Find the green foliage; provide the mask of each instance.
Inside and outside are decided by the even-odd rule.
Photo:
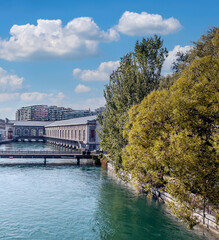
[[[193,229],[192,228],[199,223],[197,217],[193,216],[193,211],[185,204],[179,203],[181,204],[177,204],[174,202],[169,202],[168,205],[171,209],[174,215],[176,215],[182,222],[186,223],[189,229]]]
[[[123,166],[130,171],[132,175],[137,181],[145,183],[150,187],[162,187],[165,181],[164,176],[168,170],[163,163],[168,156],[166,153],[168,134],[171,127],[167,122],[170,118],[170,113],[168,103],[169,94],[167,90],[157,92],[154,91],[143,100],[142,103],[131,108],[129,112],[129,123],[125,126],[124,135],[128,140],[128,144],[124,150],[123,148]]]
[[[104,96],[106,100],[106,109],[103,114],[103,118],[100,118],[101,130],[100,134],[101,142],[101,148],[106,151],[114,161],[114,164],[117,170],[121,167],[122,160],[121,155],[122,149],[127,145],[127,141],[123,136],[123,129],[127,122],[128,118],[128,111],[130,107],[141,102],[146,95],[151,91],[158,88],[161,70],[164,59],[168,52],[162,46],[163,42],[160,37],[154,36],[153,38],[145,39],[143,38],[142,42],[136,42],[135,48],[134,52],[128,54],[122,58],[121,57],[120,66],[111,75],[109,84],[105,87]]]
[[[100,136],[102,149],[107,151],[117,170],[121,168],[130,173],[134,182],[138,185],[144,185],[147,191],[154,187],[167,190],[177,201],[170,204],[173,211],[182,220],[192,227],[198,222],[192,213],[197,209],[203,209],[203,215],[208,204],[218,213],[219,197],[219,161],[218,156],[219,146],[218,142],[219,138],[218,126],[219,112],[219,60],[218,56],[219,38],[219,28],[212,28],[194,44],[194,48],[186,55],[179,54],[179,58],[175,64],[175,73],[166,77],[161,77],[161,70],[167,51],[162,47],[163,43],[159,37],[149,38],[136,43],[134,52],[128,54],[121,59],[119,68],[111,74],[109,83],[106,87],[104,93],[106,101],[106,112],[99,119],[101,126]]]
[[[109,160],[104,154],[99,154],[98,159],[99,157],[99,159],[102,164],[105,164],[110,161]]]
[[[218,40],[218,32],[219,28],[215,27],[211,27],[206,33],[207,34],[203,34],[197,42],[193,42],[194,46],[195,46],[191,51],[188,61],[192,62],[192,61],[198,57],[199,58],[201,58],[207,56],[217,56],[218,54],[218,45],[214,44],[214,41]]]
[[[173,68],[174,73],[167,76],[161,78],[160,84],[159,86],[159,90],[165,89],[169,89],[173,84],[182,74],[185,69],[189,67],[194,60],[200,58],[207,56],[217,57],[218,55],[219,41],[219,28],[213,27],[208,30],[206,34],[203,34],[197,42],[191,42],[193,43],[193,47],[190,51],[186,53],[178,52],[177,54],[177,58],[173,65],[172,70]]]
[[[201,209],[205,212],[206,205],[210,204],[217,208],[219,203],[219,161],[217,155],[218,143],[215,142],[217,134],[215,129],[218,125],[219,101],[219,59],[212,56],[208,56],[193,61],[191,65],[173,85],[170,90],[154,91],[145,98],[142,103],[131,108],[129,112],[129,121],[124,130],[124,136],[127,138],[128,144],[123,150],[123,164],[126,170],[130,172],[134,178],[150,187],[161,187],[167,190],[177,200],[178,204],[174,206],[174,211],[192,225],[196,222],[190,213],[197,208]],[[182,210],[186,211],[183,216]]]

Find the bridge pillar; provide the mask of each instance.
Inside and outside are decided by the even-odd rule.
[[[77,165],[80,165],[80,159],[81,158],[77,157]]]
[[[46,158],[44,156],[44,166],[46,166]]]

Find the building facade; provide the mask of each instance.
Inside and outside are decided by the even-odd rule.
[[[64,143],[64,145],[68,145],[70,147],[76,147],[88,149],[90,150],[99,149],[100,141],[100,140],[97,133],[100,129],[100,126],[96,116],[87,116],[89,117],[78,118],[60,121],[57,121],[45,126],[46,132],[46,138],[48,142],[53,143],[59,145]]]
[[[45,132],[45,125],[48,125],[48,120],[47,122],[37,121],[25,121],[8,120],[5,124],[5,129],[6,139],[11,140],[19,141],[19,140],[23,141],[24,140],[44,140]]]
[[[6,138],[17,141],[25,141],[42,140],[54,144],[72,148],[80,148],[92,150],[99,149],[100,144],[100,140],[98,136],[98,132],[100,131],[100,125],[97,119],[97,116],[86,116],[88,117],[77,118],[66,120],[50,122],[46,121],[25,121],[7,120],[5,124],[5,130]]]
[[[97,115],[98,113],[96,111],[84,110],[72,110],[74,111],[66,112],[64,114],[64,118],[62,119],[66,119],[79,118],[84,117]]]
[[[100,108],[94,111],[86,110],[74,110],[70,108],[59,107],[55,106],[39,105],[32,105],[34,106],[21,107],[23,108],[17,110],[16,113],[16,120],[19,121],[57,121],[69,119],[96,115],[101,112],[102,108]]]
[[[16,120],[19,121],[48,121],[48,106],[46,105],[35,105],[31,106],[23,107],[22,108],[17,110],[16,113]]]

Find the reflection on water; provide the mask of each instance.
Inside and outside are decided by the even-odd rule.
[[[49,144],[41,142],[13,142],[15,143],[4,144],[0,145],[0,151],[16,151],[14,150],[21,151],[71,151],[70,149],[60,146]]]
[[[108,175],[106,171],[98,167],[90,166],[72,166],[68,167],[0,167],[0,239],[28,239],[51,240],[58,239],[115,240],[135,240],[142,239],[147,240],[160,239],[160,240],[215,239],[200,231],[190,231],[183,224],[166,212],[164,205],[153,200],[148,200],[143,196],[139,196],[125,187],[118,183]],[[34,145],[29,146],[39,149],[52,148],[45,144]],[[19,145],[13,145],[14,149]],[[0,147],[10,147],[5,145]]]
[[[74,150],[60,146],[45,143],[41,142],[13,142],[15,143],[4,144],[0,145],[0,151],[20,151],[18,152],[27,151],[61,151],[70,152]],[[43,158],[36,159],[36,158],[9,158],[5,158],[5,159],[1,158],[0,161],[0,165],[5,164],[43,164],[44,160]],[[47,164],[75,164],[77,163],[76,159],[67,158],[55,159],[51,159],[47,158]],[[84,159],[79,162],[82,164],[91,164],[94,162],[91,160],[86,160]]]

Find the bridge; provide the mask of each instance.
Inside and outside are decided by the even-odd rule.
[[[80,151],[82,152],[76,151],[30,151],[0,151],[0,159],[3,158],[7,158],[11,159],[16,158],[41,158],[43,159],[43,164],[45,165],[47,164],[46,159],[77,159],[77,165],[81,164],[80,163],[80,159],[92,159],[96,162],[98,158],[98,154],[93,152],[87,151]],[[1,164],[1,160],[0,162],[0,165],[7,165],[5,163]],[[13,163],[9,163],[8,165],[14,165],[13,164]],[[19,163],[14,164],[17,165],[19,165]]]

